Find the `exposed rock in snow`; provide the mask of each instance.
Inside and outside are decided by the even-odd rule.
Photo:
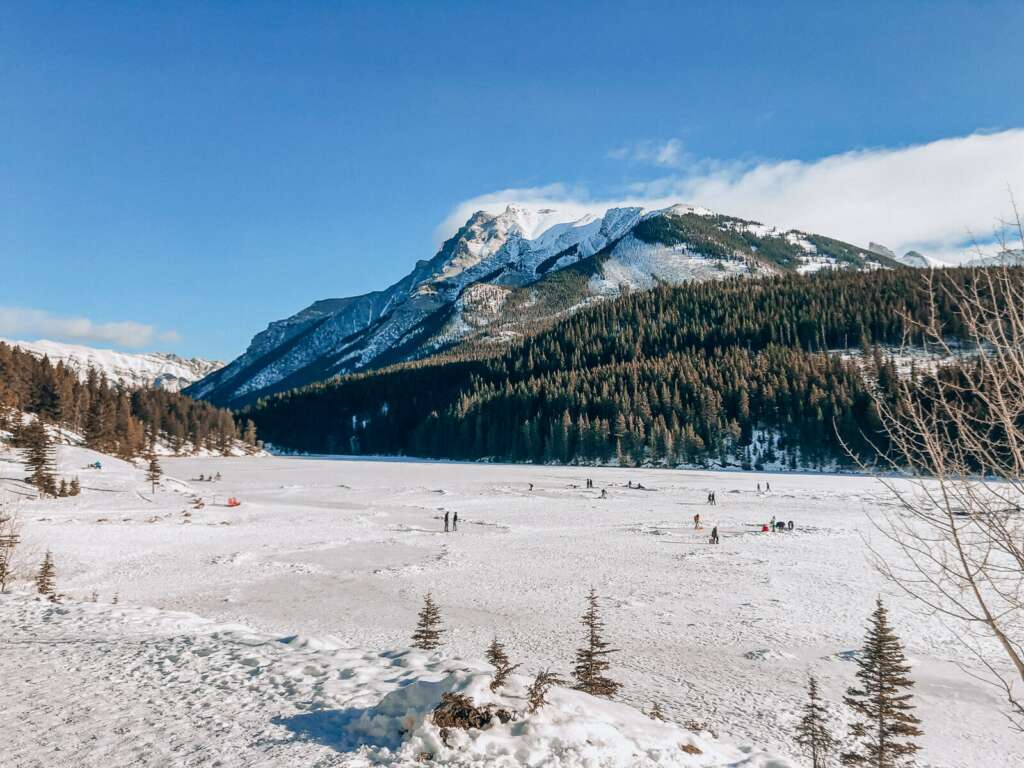
[[[222,367],[223,362],[192,358],[186,359],[170,353],[126,353],[46,340],[32,341],[20,341],[0,339],[4,343],[18,347],[40,358],[47,356],[53,364],[60,362],[77,372],[83,381],[90,368],[105,375],[112,382],[121,382],[130,387],[147,387],[177,391],[186,387]]]

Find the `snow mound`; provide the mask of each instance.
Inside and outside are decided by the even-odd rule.
[[[90,759],[118,765],[142,742],[164,742],[169,736],[237,764],[380,766],[412,768],[427,761],[434,766],[564,768],[795,768],[794,764],[750,748],[737,748],[671,723],[652,720],[632,707],[567,689],[553,689],[548,705],[529,715],[526,706],[527,677],[514,676],[500,693],[491,693],[489,666],[444,655],[405,649],[381,653],[344,647],[336,637],[276,637],[233,624],[218,624],[191,614],[108,604],[74,603],[54,605],[21,595],[1,595],[0,622],[10,627],[18,659],[7,659],[20,670],[14,680],[17,706],[0,716],[0,725],[10,734],[14,758],[35,753],[30,725],[43,727],[38,718],[63,718],[62,705],[76,710],[79,726],[98,733],[110,726],[111,711],[130,705],[116,739],[68,745],[46,765],[81,764],[87,749]],[[440,731],[430,716],[446,691],[468,695],[476,705],[493,704],[518,714],[514,720],[479,729]],[[67,686],[77,701],[65,701],[53,691],[37,700],[17,687],[22,684],[38,691]],[[167,765],[186,764],[172,758]]]

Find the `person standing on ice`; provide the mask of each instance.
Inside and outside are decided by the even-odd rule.
[[[453,515],[453,525],[452,530],[453,532],[457,531],[458,521],[458,514],[456,510]]]
[[[449,512],[445,510],[444,517],[444,532],[449,532]]]
[[[700,514],[698,513],[694,515],[694,527],[695,529],[699,529],[701,527],[700,522]]]
[[[717,525],[712,528],[710,539],[710,543],[716,545],[719,543],[719,538]]]

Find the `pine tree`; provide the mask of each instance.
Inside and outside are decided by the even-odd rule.
[[[441,644],[440,637],[443,631],[439,609],[432,599],[432,595],[428,592],[425,596],[423,607],[419,613],[417,627],[412,639],[412,646],[419,649],[429,651],[438,648]]]
[[[609,698],[615,694],[621,686],[603,674],[611,667],[606,656],[617,651],[609,649],[609,644],[603,640],[602,635],[604,628],[598,609],[598,596],[592,587],[587,598],[588,608],[580,621],[586,629],[585,645],[576,651],[576,662],[573,673],[576,683],[575,688],[593,695]]]
[[[79,479],[76,477],[71,480],[69,487],[69,496],[76,496],[80,494],[81,490]]]
[[[911,702],[912,694],[902,692],[914,685],[908,674],[910,670],[899,639],[889,624],[887,611],[879,597],[872,616],[857,673],[861,687],[848,689],[844,701],[858,719],[851,724],[849,733],[856,746],[842,755],[842,765],[847,766],[869,766],[873,768],[897,768],[908,764],[920,747],[909,739],[922,735],[919,718],[910,713],[914,708]]]
[[[147,481],[151,482],[151,488],[153,493],[155,493],[155,489],[163,473],[155,452],[151,452],[148,458],[149,461],[146,476]]]
[[[47,550],[35,581],[37,593],[45,596],[52,601],[56,602],[55,578],[56,572],[52,557],[51,552]]]
[[[37,418],[20,430],[18,439],[24,454],[24,463],[30,474],[28,480],[35,487],[41,496],[52,496],[57,494],[57,488],[53,471],[54,461],[52,444],[48,433],[42,421]]]
[[[486,657],[489,663],[495,667],[495,674],[490,686],[491,691],[496,691],[503,687],[511,673],[521,665],[511,665],[510,660],[503,646],[495,637],[486,652]]]
[[[56,494],[60,497],[67,497],[69,494],[69,490],[67,480],[62,478],[59,485],[58,494]]]
[[[808,698],[802,709],[802,715],[796,727],[794,739],[810,761],[810,768],[827,768],[838,743],[830,732],[827,722],[827,710],[819,698],[817,679],[813,675],[808,678]]]

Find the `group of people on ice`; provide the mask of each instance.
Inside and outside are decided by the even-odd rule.
[[[450,525],[450,515],[449,511],[445,510],[444,515],[444,532],[457,532],[458,522],[458,511],[454,512],[451,518],[451,528]]]
[[[795,528],[795,523],[791,520],[787,522],[779,521],[773,516],[770,522],[762,525],[762,532],[793,531]],[[718,529],[717,525],[712,528],[708,543],[715,544],[720,543]],[[713,491],[708,492],[706,501],[708,505],[717,506],[716,493]],[[698,530],[702,528],[700,513],[696,513],[693,518],[694,522],[694,529]],[[770,483],[765,482],[763,491],[767,493],[771,491]],[[757,484],[757,492],[762,494],[762,487],[760,481]]]

